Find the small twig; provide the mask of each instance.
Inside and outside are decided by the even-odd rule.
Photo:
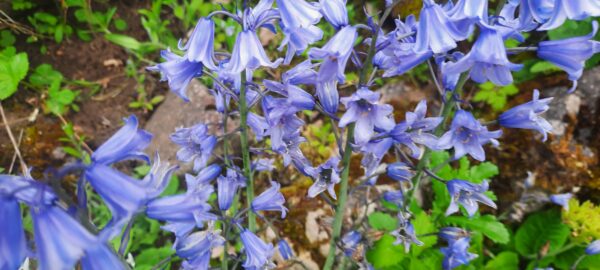
[[[16,151],[12,158],[10,166],[8,172],[8,174],[11,174],[14,167],[15,161],[16,163],[17,156]],[[17,145],[19,148],[22,141],[23,133],[23,129],[20,130],[19,138],[17,144]]]
[[[19,159],[23,175],[27,174],[27,166],[22,156],[18,146],[8,123],[3,107],[1,101],[0,104],[0,113],[7,132],[10,140],[14,148],[15,152],[15,153]]]
[[[78,133],[73,132],[73,136],[78,140],[78,142],[82,144],[82,145],[85,149],[90,155],[94,152],[93,151],[77,134]],[[65,118],[61,115],[60,114],[56,114],[57,117],[59,118],[63,125],[68,125],[68,123]]]

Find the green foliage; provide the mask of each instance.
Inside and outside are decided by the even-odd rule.
[[[484,270],[515,270],[519,269],[519,259],[518,254],[510,251],[503,251],[497,255],[491,260],[486,263]]]
[[[574,237],[576,242],[589,242],[596,239],[600,239],[600,207],[588,201],[581,203],[576,199],[571,199],[569,202],[569,210],[562,211],[562,219],[564,223],[568,225],[573,232]]]
[[[54,69],[48,64],[40,64],[29,77],[29,81],[32,87],[34,87],[39,90],[47,91],[47,95],[44,101],[45,112],[61,115],[65,114],[70,109],[78,111],[79,107],[74,103],[80,91],[75,91],[67,87],[70,85],[65,80],[62,74],[58,71]]]
[[[11,3],[11,8],[14,10],[26,10],[34,8],[36,5],[36,3],[30,0],[12,0]]]
[[[90,159],[89,155],[84,149],[83,145],[85,144],[85,136],[80,136],[82,137],[77,136],[74,130],[72,123],[67,123],[62,126],[62,129],[65,134],[64,137],[59,138],[59,141],[70,144],[67,146],[63,147],[63,151],[68,154],[78,159],[86,161]]]
[[[27,53],[23,52],[17,54],[14,47],[10,47],[0,52],[0,100],[4,100],[6,99],[16,92],[19,84],[25,77],[29,68],[29,62]]]
[[[407,256],[405,251],[403,245],[394,245],[395,239],[392,235],[386,234],[381,238],[377,241],[371,249],[367,251],[367,258],[369,262],[373,264],[376,269],[395,269],[393,268],[388,268],[399,264]]]
[[[46,12],[38,11],[33,14],[32,16],[28,16],[28,20],[35,29],[37,33],[45,35],[52,36],[57,43],[61,43],[65,36],[70,36],[73,32],[72,26],[68,25],[65,20],[63,20],[55,15]]]
[[[521,227],[520,226],[515,235],[515,249],[523,256],[536,257],[545,245],[549,244],[548,252],[553,252],[561,248],[567,240],[570,232],[569,227],[561,222],[560,211],[552,210],[536,213],[535,213],[528,217]]]
[[[368,216],[368,220],[370,227],[376,230],[379,230],[388,232],[392,231],[396,229],[398,225],[398,223],[397,219],[388,214],[381,212],[374,212]]]
[[[513,84],[503,87],[499,87],[490,82],[488,82],[479,85],[480,91],[474,96],[473,100],[479,102],[484,102],[491,106],[495,111],[501,111],[506,107],[508,97],[512,96],[518,93],[519,89]]]
[[[164,246],[159,248],[149,248],[142,250],[140,254],[135,257],[136,265],[135,270],[149,270],[154,269],[154,266],[163,260],[174,254],[174,250],[169,246]],[[164,270],[165,269],[170,269],[170,263],[165,266]]]
[[[16,39],[16,38],[12,33],[11,31],[7,30],[4,30],[0,31],[0,47],[4,47],[5,48],[11,46],[15,43]]]
[[[571,269],[571,267],[575,262],[578,259],[585,253],[585,247],[574,247],[563,252],[557,255],[553,260],[552,264],[559,269]],[[588,269],[592,269],[596,270],[600,269],[600,254],[591,256],[587,256],[582,260],[580,262],[577,267],[578,270]]]
[[[505,244],[510,241],[510,234],[504,224],[497,220],[495,216],[491,215],[483,215],[485,216],[474,217],[470,218],[462,216],[450,216],[443,219],[442,223],[448,226],[455,226],[483,233],[487,237],[496,243]]]

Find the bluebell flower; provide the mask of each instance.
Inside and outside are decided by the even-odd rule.
[[[439,236],[450,244],[462,238],[471,236],[469,232],[461,228],[455,227],[445,227],[439,230],[441,231],[438,234]]]
[[[201,62],[206,67],[212,70],[216,70],[217,68],[214,62],[214,37],[215,25],[213,20],[208,18],[200,18],[197,23],[187,43],[183,47],[180,40],[179,46],[181,50],[186,51],[185,56],[189,62]]]
[[[560,26],[568,19],[575,20],[583,20],[590,17],[600,16],[600,3],[596,1],[560,0],[550,1],[543,1],[545,5],[542,5],[533,0],[528,0],[533,16],[539,21],[537,22],[544,23],[537,29],[541,31],[551,30]]]
[[[252,30],[243,30],[238,34],[231,58],[225,65],[225,68],[231,72],[235,73],[239,73],[247,69],[254,70],[262,66],[264,67],[277,68],[282,61],[282,59],[278,59],[274,61],[270,61],[256,33]]]
[[[573,81],[573,86],[570,88],[569,93],[575,90],[577,86],[577,81],[581,76],[585,65],[585,61],[592,57],[596,53],[600,52],[600,42],[592,40],[598,30],[598,21],[592,21],[593,31],[589,34],[585,36],[549,41],[543,41],[538,44],[538,49],[537,53],[538,57],[547,61],[557,66],[566,72],[570,80]]]
[[[206,166],[206,164],[211,156],[218,139],[214,136],[209,134],[208,126],[201,123],[192,127],[186,128],[177,128],[175,132],[169,137],[173,142],[182,147],[177,153],[177,157],[180,161],[187,162],[194,161],[194,171],[198,171]]]
[[[131,158],[141,158],[149,162],[149,159],[143,151],[150,143],[152,139],[152,134],[144,130],[138,128],[139,126],[138,119],[133,114],[129,118],[125,119],[125,125],[121,128],[112,136],[92,153],[91,157],[93,164],[103,164],[108,165],[123,160]]]
[[[185,57],[180,56],[168,50],[163,50],[160,55],[165,61],[154,66],[148,67],[148,70],[162,73],[161,74],[161,81],[168,81],[169,88],[176,94],[185,101],[188,102],[189,100],[186,93],[187,87],[193,78],[202,77],[204,65],[200,62],[194,62],[190,61]]]
[[[468,19],[474,22],[480,21],[487,22],[488,20],[488,0],[458,0],[456,3],[447,13],[452,20],[456,21]]]
[[[477,255],[472,253],[468,253],[470,239],[469,237],[465,237],[449,243],[449,246],[440,249],[444,255],[444,259],[442,263],[443,269],[448,270],[453,269],[461,265],[469,264],[469,262],[477,257]]]
[[[191,183],[193,183],[193,186],[202,185],[208,185],[221,174],[221,166],[217,164],[211,164],[203,169],[195,176],[188,174],[185,175],[186,182]]]
[[[454,158],[458,159],[467,154],[471,155],[475,159],[481,161],[485,161],[485,152],[482,146],[490,142],[497,146],[499,144],[496,139],[502,135],[502,130],[492,131],[488,131],[487,127],[482,125],[479,121],[475,119],[471,113],[463,110],[456,111],[456,113],[450,127],[450,130],[439,138],[437,147],[441,149],[447,149],[454,148]]]
[[[269,135],[269,130],[270,126],[266,118],[252,112],[248,113],[247,123],[250,128],[254,134],[257,141],[262,141],[262,140],[265,136]]]
[[[600,240],[596,240],[589,244],[585,250],[586,254],[589,255],[593,255],[600,254]]]
[[[484,83],[488,80],[497,85],[503,86],[511,84],[513,81],[511,71],[516,71],[521,69],[522,65],[510,63],[507,57],[504,41],[500,32],[492,27],[480,24],[480,28],[481,32],[472,47],[470,52],[462,58],[456,62],[450,62],[443,66],[443,73],[448,74],[459,74],[470,69],[469,74],[474,81],[478,83]]]
[[[422,246],[423,244],[416,236],[415,232],[414,227],[411,223],[404,219],[404,215],[401,213],[399,213],[399,219],[400,227],[395,230],[391,232],[391,235],[396,236],[396,241],[392,244],[396,245],[403,244],[406,253],[408,253],[412,244],[414,244],[418,246]]]
[[[251,208],[253,212],[264,211],[281,211],[281,218],[285,218],[288,210],[283,204],[285,203],[285,198],[280,191],[280,184],[271,180],[271,187],[256,197],[254,199],[251,204]]]
[[[85,256],[81,260],[81,268],[84,270],[103,270],[108,269],[121,270],[130,269],[124,265],[122,261],[108,245],[104,244],[97,244],[87,249]]]
[[[378,170],[378,169],[384,156],[393,145],[393,139],[389,138],[382,138],[380,139],[372,140],[362,146],[360,150],[363,156],[361,163],[365,171],[365,176],[368,177],[366,185],[367,184],[372,186],[375,185],[378,179],[378,175],[374,173]],[[381,136],[386,136],[386,133],[381,133]]]
[[[279,252],[282,257],[284,260],[288,260],[294,257],[295,257],[293,249],[291,248],[286,240],[282,239],[280,241],[279,239],[278,246]]]
[[[383,199],[388,202],[391,203],[395,204],[396,206],[401,207],[404,203],[404,195],[402,191],[403,190],[394,190],[392,191],[386,191],[383,195]]]
[[[554,194],[550,196],[550,201],[555,204],[562,206],[564,209],[568,211],[569,209],[569,201],[573,198],[573,194],[571,193],[565,193],[563,194]]]
[[[550,123],[540,116],[543,113],[549,109],[549,104],[553,98],[549,98],[539,99],[540,92],[536,89],[533,94],[533,100],[515,107],[501,114],[498,119],[498,123],[502,126],[512,128],[516,128],[536,130],[543,135],[543,141],[546,141],[547,137],[547,133],[552,131],[552,127]]]
[[[354,133],[354,142],[358,145],[362,145],[368,142],[373,136],[376,129],[384,131],[390,131],[394,126],[394,121],[391,116],[393,109],[391,105],[385,104],[379,104],[380,94],[376,92],[370,91],[368,88],[362,87],[350,97],[341,98],[341,102],[346,106],[347,110],[340,120],[339,125],[340,127],[344,127],[351,123],[356,123],[356,127]]]
[[[249,7],[242,11],[238,9],[238,16],[244,18],[242,25],[244,30],[250,30],[254,31],[261,27],[263,27],[269,30],[274,33],[276,33],[276,29],[272,22],[275,19],[280,17],[279,11],[272,8],[274,0],[261,0],[253,7]]]
[[[427,108],[427,104],[425,100],[421,100],[417,106],[414,112],[406,112],[404,121],[395,126],[390,132],[390,136],[393,138],[395,143],[404,145],[410,149],[413,157],[417,157],[421,154],[421,150],[416,144],[422,144],[430,148],[435,148],[437,145],[437,137],[429,132],[431,132],[442,122],[443,118],[441,117],[426,117]]]
[[[304,110],[313,110],[315,103],[313,96],[299,87],[295,85],[288,82],[284,84],[277,82],[269,80],[264,80],[263,82],[266,88],[270,90],[271,92],[276,93],[284,97],[287,104],[288,109],[286,111],[293,113]]]
[[[267,244],[261,240],[258,236],[248,230],[245,230],[240,234],[240,238],[244,247],[246,258],[243,267],[247,269],[269,269],[275,266],[271,261],[271,257],[273,256],[274,252],[274,248],[271,243]]]
[[[431,51],[436,54],[440,53],[444,53],[456,47],[457,46],[456,42],[466,39],[469,33],[458,28],[450,19],[443,9],[432,0],[424,0],[422,9],[420,15],[416,37],[416,43],[414,47],[414,52],[424,52]]]
[[[340,98],[339,97],[339,93],[337,88],[338,84],[337,80],[329,80],[331,81],[321,82],[317,83],[316,88],[316,94],[324,111],[332,116],[336,115],[339,107]]]
[[[273,171],[275,168],[274,164],[275,160],[273,159],[262,158],[253,162],[252,165],[253,170],[260,172],[267,171]]]
[[[321,7],[321,11],[327,21],[333,26],[337,29],[339,29],[349,24],[348,13],[346,7],[346,0],[320,0]]]
[[[311,48],[308,53],[311,60],[323,60],[319,69],[318,82],[325,83],[336,79],[340,82],[345,82],[345,69],[349,58],[350,58],[354,43],[357,37],[357,31],[355,27],[351,26],[345,26],[338,31],[322,48]],[[328,0],[325,2],[334,2],[340,0]]]
[[[307,140],[298,134],[300,133],[298,132],[284,138],[284,147],[283,147],[274,151],[282,155],[283,159],[284,166],[287,166],[291,164],[300,172],[306,176],[310,176],[309,170],[311,167],[311,165],[307,158],[304,156],[300,148],[300,144],[301,144]]]
[[[361,242],[362,238],[362,234],[355,230],[351,230],[353,231],[348,232],[343,236],[341,240],[344,254],[349,257],[352,257],[356,251],[357,245]]]
[[[0,254],[0,269],[19,269],[26,257],[27,246],[20,208],[19,204],[15,198],[4,193],[1,183],[0,185],[0,231],[3,231],[0,235],[0,247],[2,251]]]
[[[410,170],[410,169],[407,164],[406,164],[402,162],[396,162],[388,165],[386,171],[388,176],[394,180],[398,181],[403,182],[403,181],[410,182],[410,181],[414,175]]]
[[[206,230],[192,233],[182,238],[178,238],[174,245],[174,247],[178,256],[186,259],[188,266],[196,266],[192,269],[208,269],[209,267],[211,252],[213,248],[221,246],[225,243],[225,239],[220,234],[220,230],[214,230],[214,226],[211,223]]]
[[[218,185],[217,190],[218,204],[221,211],[226,211],[232,206],[233,199],[239,187],[246,187],[246,180],[244,176],[239,173],[235,170],[231,169],[227,169],[227,176],[219,176],[217,180]]]
[[[324,191],[327,190],[332,198],[336,199],[335,187],[341,180],[339,173],[338,165],[340,161],[339,157],[333,156],[324,163],[315,168],[309,168],[309,174],[313,179],[313,183],[308,191],[308,197],[313,198]]]
[[[459,211],[459,204],[463,206],[467,212],[469,216],[473,216],[477,211],[479,207],[478,202],[482,203],[495,209],[497,205],[483,193],[488,191],[489,186],[487,181],[483,181],[480,185],[461,180],[455,180],[447,181],[446,185],[451,198],[450,204],[445,214],[448,216]]]
[[[72,269],[79,260],[83,257],[87,250],[93,248],[99,244],[97,238],[89,232],[72,217],[63,210],[56,206],[41,205],[31,207],[31,215],[33,222],[34,237],[36,245],[36,251],[39,269]]]
[[[323,31],[314,25],[320,21],[322,15],[319,11],[320,7],[316,4],[302,0],[277,0],[276,3],[281,16],[281,26],[285,35],[284,39],[279,49],[281,50],[284,46],[288,46],[286,57],[284,63],[289,64],[295,54],[300,53],[306,49],[311,44],[322,39],[323,35]]]

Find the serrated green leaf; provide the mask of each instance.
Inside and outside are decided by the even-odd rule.
[[[425,251],[433,246],[437,243],[437,237],[434,233],[438,230],[435,225],[432,221],[429,215],[423,211],[417,213],[412,221],[413,226],[415,230],[415,235],[428,235],[423,237],[419,237],[419,241],[423,242],[423,246],[411,245],[411,253],[413,258],[417,257]]]
[[[394,266],[398,264],[407,257],[407,256],[402,245],[393,245],[395,238],[388,234],[384,234],[374,245],[371,249],[367,251],[367,258],[370,263],[377,269],[381,269],[387,267]]]
[[[541,248],[548,243],[550,244],[549,248],[549,252],[552,252],[560,248],[564,245],[568,238],[570,231],[568,226],[562,223],[561,219],[560,212],[555,210],[550,210],[544,212],[536,213],[529,216],[522,226],[520,226],[515,235],[515,248],[522,256],[535,256],[539,253]]]
[[[469,176],[468,179],[473,182],[476,183],[481,183],[483,180],[488,179],[495,176],[499,174],[499,170],[497,166],[490,162],[485,162],[475,166],[471,167],[469,172]]]
[[[463,216],[450,216],[443,219],[442,223],[448,226],[450,225],[464,228],[475,231],[478,231],[482,233],[488,238],[496,243],[507,244],[510,240],[510,234],[508,230],[503,223],[497,220],[495,216],[489,215],[484,215],[484,216],[468,218]]]
[[[3,100],[11,96],[17,90],[19,82],[24,79],[28,71],[29,67],[29,63],[27,54],[23,52],[15,55],[9,56],[5,56],[11,54],[11,51],[7,49],[2,53],[2,57],[0,57],[0,100]]]
[[[480,91],[477,92],[472,100],[479,102],[484,102],[490,105],[493,109],[497,111],[501,111],[505,107],[507,103],[507,98],[514,95],[518,93],[518,88],[513,84],[502,87],[497,87],[491,83],[489,82],[479,85]]]
[[[29,82],[33,85],[39,87],[51,85],[55,81],[59,81],[59,84],[63,80],[63,76],[60,72],[56,70],[50,65],[45,63],[38,66],[29,77]]]
[[[510,251],[504,251],[497,255],[485,265],[485,270],[515,270],[519,269],[519,259],[518,254]]]
[[[390,232],[396,229],[398,224],[398,220],[390,215],[385,213],[379,212],[373,212],[368,216],[368,220],[369,224],[373,229],[377,230]]]

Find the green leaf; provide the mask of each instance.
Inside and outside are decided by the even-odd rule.
[[[123,31],[127,29],[127,22],[125,20],[121,19],[115,19],[113,23],[116,29],[120,31]]]
[[[34,14],[34,18],[37,20],[53,26],[57,24],[58,20],[59,19],[55,16],[51,14],[43,12],[37,12]]]
[[[29,82],[33,85],[38,87],[47,86],[51,85],[54,81],[63,81],[63,75],[58,71],[54,69],[51,65],[47,64],[41,64],[35,69],[33,73],[29,75]]]
[[[371,249],[367,251],[367,258],[370,263],[377,269],[393,266],[399,264],[402,260],[406,258],[407,256],[402,245],[393,245],[395,238],[388,234],[384,234],[382,238],[377,241]]]
[[[62,25],[57,25],[55,28],[54,36],[55,40],[57,43],[61,43],[63,39],[64,33],[64,25],[60,24]]]
[[[29,67],[29,63],[27,54],[23,52],[9,57],[5,57],[5,53],[9,55],[8,49],[4,51],[0,57],[0,100],[4,100],[12,95],[17,90],[19,82],[24,79],[28,71]]]
[[[11,31],[7,30],[4,30],[0,31],[0,46],[2,47],[6,47],[11,46],[15,43],[16,39],[16,38],[12,33]]]
[[[497,166],[490,162],[485,162],[475,166],[471,167],[469,173],[469,175],[468,179],[473,182],[477,183],[481,183],[483,180],[488,179],[495,176],[499,174],[499,170]]]
[[[170,180],[167,186],[161,195],[162,196],[169,196],[174,194],[177,193],[177,192],[179,188],[179,178],[175,175],[173,175]]]
[[[396,229],[398,225],[398,223],[397,219],[388,214],[380,212],[374,212],[368,216],[368,220],[369,224],[373,229],[377,230],[390,232]]]
[[[570,231],[568,226],[562,223],[561,219],[560,212],[556,210],[550,210],[548,211],[532,214],[518,229],[515,236],[515,248],[522,256],[535,256],[541,251],[539,250],[548,243],[550,243],[549,252],[552,252],[560,248],[564,245],[568,238]]]
[[[154,265],[158,264],[159,262],[173,254],[174,252],[170,246],[166,246],[159,248],[147,248],[142,250],[140,254],[135,257],[136,265],[136,270],[148,270],[153,269]],[[165,269],[169,269],[168,264]]]
[[[465,228],[470,230],[477,231],[482,233],[491,240],[496,243],[507,244],[510,240],[510,234],[508,230],[503,223],[497,220],[495,216],[489,215],[485,215],[483,216],[470,218],[462,216],[450,216],[443,219],[442,223],[448,226],[449,225]]]
[[[503,110],[507,103],[507,98],[514,95],[518,93],[518,88],[513,84],[498,88],[490,82],[488,82],[480,85],[480,91],[474,96],[473,100],[479,102],[484,102],[490,105],[494,110],[499,111]]]
[[[426,250],[433,246],[437,243],[437,237],[434,233],[438,230],[435,225],[432,221],[429,215],[423,211],[416,214],[412,222],[415,230],[415,235],[427,235],[423,237],[419,237],[419,240],[424,244],[421,246],[411,245],[411,251],[412,257],[416,257],[423,253]],[[433,233],[435,235],[428,235]]]
[[[0,173],[4,172],[6,170],[4,168],[0,167]]]
[[[134,38],[129,36],[118,34],[109,33],[111,34],[105,34],[105,38],[110,41],[120,46],[133,50],[139,50],[142,46],[142,44]]]
[[[542,73],[546,74],[562,70],[550,62],[544,61],[540,61],[538,62],[537,62],[531,66],[530,71],[532,73]]]
[[[497,255],[485,265],[485,270],[515,270],[519,269],[519,259],[518,254],[510,251],[504,251]]]
[[[163,101],[166,98],[162,95],[158,95],[158,96],[153,97],[150,102],[150,103],[155,105]]]

